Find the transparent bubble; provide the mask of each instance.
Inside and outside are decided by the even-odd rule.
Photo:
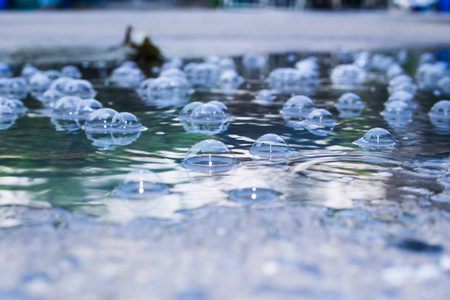
[[[317,58],[313,57],[309,57],[299,61],[295,64],[295,68],[301,70],[309,70],[316,73],[318,75],[319,66],[318,63]]]
[[[16,116],[11,108],[5,105],[1,104],[0,105],[0,130],[5,130],[9,128],[14,124],[16,117]]]
[[[215,172],[225,172],[237,167],[238,163],[234,155],[225,144],[216,140],[209,139],[200,142],[191,147],[187,153],[182,164],[183,168],[210,173]]]
[[[258,157],[285,157],[289,156],[292,152],[288,144],[285,139],[280,136],[276,134],[265,134],[256,140],[253,144],[250,150],[250,153]]]
[[[419,58],[419,65],[426,64],[428,64],[436,62],[436,57],[433,53],[429,52],[424,52],[426,53],[422,53]]]
[[[88,139],[92,141],[92,145],[96,147],[101,151],[114,150],[115,143],[112,135],[109,129],[107,128],[97,128],[93,130],[88,130],[85,125],[85,129],[86,136]]]
[[[267,89],[264,89],[259,91],[256,97],[257,100],[267,101],[269,102],[273,102],[276,98],[276,91]]]
[[[324,109],[314,109],[308,116],[306,120],[306,129],[311,133],[315,135],[322,136],[326,136],[330,134],[333,130],[336,123],[335,119],[330,112]]]
[[[220,75],[219,84],[220,88],[224,90],[234,90],[238,89],[240,85],[244,82],[244,79],[234,70],[226,70]]]
[[[191,115],[190,122],[197,124],[221,124],[227,120],[226,116],[222,109],[217,106],[213,104],[208,104],[208,103],[199,106],[195,108]]]
[[[53,115],[60,117],[67,117],[71,118],[77,116],[77,109],[81,100],[81,98],[73,96],[64,96],[57,101],[53,107]]]
[[[186,77],[185,73],[181,70],[177,68],[171,68],[165,70],[160,73],[159,77],[177,78],[186,79]]]
[[[438,87],[441,92],[446,95],[450,95],[450,76],[448,75],[446,75],[438,81]]]
[[[140,130],[136,130],[132,131],[112,131],[111,134],[114,145],[118,145],[123,146],[131,144],[139,138],[142,131]]]
[[[313,95],[315,92],[318,85],[318,81],[314,73],[309,70],[302,70],[291,68],[279,68],[272,71],[269,75],[268,81],[269,81],[270,88],[284,94],[296,94]]]
[[[79,69],[75,66],[71,65],[66,65],[68,66],[63,67],[61,71],[62,76],[67,77],[69,77],[75,79],[79,79],[83,76],[82,75]]]
[[[232,190],[228,191],[228,199],[234,202],[246,204],[263,203],[269,203],[277,201],[279,199],[280,193],[272,189],[269,184],[261,180],[255,179],[245,179],[237,188]]]
[[[114,117],[112,120],[112,124],[111,128],[113,131],[120,132],[133,132],[140,131],[144,128],[143,127],[139,119],[134,115],[130,113],[126,112],[122,112],[114,115]]]
[[[372,56],[372,58],[371,65],[374,70],[384,73],[389,69],[389,67],[395,64],[395,60],[392,56],[388,56],[383,54],[376,54]]]
[[[355,140],[355,144],[359,145],[361,147],[374,147],[378,148],[389,147],[393,147],[396,143],[395,139],[392,136],[388,131],[382,128],[374,128],[369,130],[368,130],[364,136],[356,141]]]
[[[389,80],[393,79],[398,76],[403,74],[404,73],[404,69],[398,64],[393,64],[393,65],[389,67],[386,73],[387,76]]]
[[[216,87],[216,85],[220,77],[220,70],[218,66],[214,64],[206,63],[190,63],[185,66],[184,70],[187,78],[193,87],[204,88],[212,88]]]
[[[65,86],[70,82],[74,80],[73,78],[67,77],[59,77],[52,82],[49,88],[49,89],[53,89],[58,91],[63,94],[65,89]]]
[[[225,115],[227,119],[231,117],[231,113],[228,108],[224,103],[219,101],[213,100],[206,103],[209,104],[214,105],[221,109],[222,111]]]
[[[342,95],[338,100],[336,106],[337,109],[340,113],[340,117],[343,118],[348,118],[357,117],[361,115],[362,110],[365,106],[361,98],[357,94],[348,92]]]
[[[127,174],[121,183],[113,190],[113,195],[120,198],[135,201],[127,203],[130,207],[135,209],[150,208],[154,203],[145,202],[136,203],[136,200],[157,200],[161,197],[170,193],[168,188],[159,178],[154,172],[147,170],[136,170]]]
[[[174,77],[159,77],[150,83],[147,89],[147,99],[146,101],[147,105],[153,105],[161,108],[171,106],[177,106],[184,105],[187,101],[190,96],[191,92],[190,86],[187,80],[182,78]]]
[[[433,105],[433,106],[428,114],[433,125],[433,126],[441,128],[450,129],[450,100],[441,100]]]
[[[388,91],[390,95],[396,92],[400,91],[404,91],[409,93],[413,95],[415,95],[417,91],[417,87],[414,83],[410,82],[402,82],[388,87]]]
[[[333,84],[337,85],[358,86],[363,84],[365,80],[366,76],[365,70],[356,65],[352,65],[339,65],[334,68],[331,72],[330,78]]]
[[[415,109],[416,108],[418,104],[414,101],[414,95],[408,92],[404,91],[397,91],[392,94],[389,97],[385,103],[385,105],[387,105],[392,102],[398,101],[405,102],[411,109]]]
[[[67,96],[74,96],[78,97],[82,99],[87,99],[91,98],[95,96],[95,90],[94,90],[92,85],[89,81],[80,79],[76,79],[78,80],[73,80],[69,81],[65,84],[63,93]]]
[[[7,78],[11,77],[13,73],[12,72],[10,65],[6,63],[0,62],[0,78]]]
[[[21,73],[21,77],[25,79],[27,81],[36,73],[40,71],[37,68],[30,64],[25,64],[23,68],[22,69]]]
[[[438,88],[438,81],[446,75],[446,67],[441,64],[433,63],[435,64],[426,64],[420,65],[416,71],[415,76],[418,87],[419,90],[430,91]]]
[[[53,107],[56,102],[62,97],[63,97],[62,93],[55,89],[47,89],[38,100],[42,102],[46,107]]]
[[[86,133],[87,132],[91,132],[108,130],[111,128],[113,119],[114,117],[117,113],[118,112],[114,110],[109,108],[103,108],[97,110],[90,114],[86,121],[85,126]]]
[[[127,68],[138,68],[137,64],[136,63],[136,62],[128,60],[124,61],[120,64],[120,67]]]
[[[233,59],[228,57],[225,57],[220,60],[219,64],[218,64],[221,71],[230,70],[235,70],[236,68],[235,63]]]
[[[303,96],[293,96],[285,103],[283,107],[281,112],[285,119],[295,119],[302,120],[306,118],[315,108],[314,103],[309,97]]]
[[[0,105],[2,105],[10,108],[13,112],[16,117],[19,117],[24,116],[27,110],[27,109],[23,103],[19,100],[0,97]]]
[[[7,79],[7,92],[6,96],[9,98],[18,99],[23,99],[27,96],[28,92],[28,90],[27,83],[25,79],[20,77],[15,77]]]
[[[265,56],[261,54],[255,53],[245,53],[242,59],[242,63],[245,69],[250,70],[259,69],[263,69],[267,67],[267,60]]]
[[[181,69],[182,68],[184,63],[182,58],[174,58],[164,62],[164,63],[161,68],[162,70],[162,71],[173,68]]]
[[[382,114],[384,118],[389,125],[393,127],[404,127],[412,121],[413,109],[406,103],[402,101],[393,101],[388,104]]]
[[[369,71],[371,68],[371,55],[369,52],[365,51],[358,53],[355,58],[354,63],[355,64],[361,68],[362,68],[367,71]]]
[[[60,77],[61,76],[61,72],[56,70],[48,70],[43,73],[52,81]]]
[[[96,110],[103,108],[103,106],[98,100],[92,99],[81,99],[83,100],[79,101],[76,110],[76,114],[78,118],[82,119],[86,119],[90,114]]]
[[[42,95],[49,87],[51,83],[51,79],[45,74],[40,72],[37,72],[30,78],[29,83],[29,89],[32,96],[36,99],[37,99],[42,96]]]
[[[134,68],[124,67],[121,67],[114,69],[111,76],[110,81],[121,87],[128,88],[137,88],[142,80],[144,80],[145,77],[143,73],[140,69]]]
[[[189,120],[192,114],[192,113],[195,109],[204,104],[201,102],[196,101],[188,104],[182,109],[179,115],[179,119],[182,121],[185,121]]]
[[[149,78],[140,82],[139,86],[137,87],[136,91],[141,98],[145,101],[148,100],[147,91],[150,85],[155,79],[156,78]]]

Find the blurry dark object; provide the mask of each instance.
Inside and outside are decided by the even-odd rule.
[[[38,9],[40,6],[39,0],[11,0],[11,4],[12,8],[18,9],[29,10],[34,9]]]

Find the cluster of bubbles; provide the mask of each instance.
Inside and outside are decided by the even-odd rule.
[[[110,78],[109,82],[120,87],[127,88],[131,88],[133,89],[138,87],[141,82],[145,77],[144,73],[140,70],[135,62],[129,61],[125,61],[118,67],[113,70]]]
[[[232,116],[227,106],[219,101],[211,101],[204,103],[195,101],[188,104],[181,110],[178,116],[186,131],[193,133],[201,133],[210,135],[219,133],[225,131],[228,127]]]

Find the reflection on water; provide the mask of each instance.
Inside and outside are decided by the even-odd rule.
[[[30,109],[25,116],[2,124],[0,151],[0,206],[19,205],[41,208],[59,207],[93,216],[105,222],[124,222],[138,218],[153,218],[177,221],[187,218],[205,216],[216,205],[285,205],[304,202],[336,209],[355,208],[355,201],[399,199],[420,193],[440,204],[441,209],[449,210],[448,185],[442,184],[448,161],[449,147],[448,132],[442,123],[434,124],[427,114],[438,99],[431,93],[419,91],[414,98],[418,105],[413,114],[409,109],[406,116],[401,112],[402,104],[385,109],[380,99],[389,99],[385,83],[371,82],[371,86],[352,87],[332,86],[328,80],[321,80],[313,100],[313,106],[319,109],[306,121],[296,105],[295,117],[279,112],[290,96],[281,97],[270,91],[268,97],[256,96],[260,90],[269,88],[269,84],[255,75],[256,80],[248,81],[249,90],[239,90],[225,96],[219,90],[194,92],[188,102],[206,103],[212,100],[220,101],[233,115],[233,120],[226,116],[218,122],[192,122],[182,117],[178,101],[175,108],[162,106],[150,107],[140,99],[134,90],[111,87],[95,87],[99,91],[97,98],[105,107],[132,113],[136,118],[124,123],[131,124],[137,119],[148,130],[122,131],[103,130],[82,131],[83,122],[74,118],[50,118],[38,113],[38,109]],[[156,173],[164,193],[151,193],[142,198],[124,197],[122,192],[128,190],[129,185],[123,183],[124,175],[134,170],[147,170]],[[356,106],[357,114],[344,115],[337,125],[334,117],[339,114],[336,108],[337,99],[351,89],[359,98]],[[191,147],[206,139],[213,139],[223,144],[231,156],[217,158],[214,153],[197,149],[191,150],[190,156],[183,161]],[[384,135],[378,133],[365,136],[370,128],[388,128],[397,143],[388,145],[388,151],[383,151]],[[247,69],[239,74],[267,68],[265,58],[249,56],[245,61]],[[361,137],[377,151],[367,151],[352,143]],[[199,110],[198,118],[210,118],[215,110],[208,114]],[[269,133],[275,140],[262,141],[257,139]],[[32,107],[38,107],[36,100],[24,99]],[[328,70],[320,70],[321,78],[327,77]],[[210,78],[205,77],[199,85],[204,86]],[[188,111],[189,115],[198,107],[197,103]],[[376,74],[369,74],[369,78],[376,78]],[[265,100],[263,106],[258,100]],[[260,159],[265,156],[272,159]]]

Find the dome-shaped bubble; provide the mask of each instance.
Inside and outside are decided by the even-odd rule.
[[[55,70],[51,69],[53,70],[48,70],[43,73],[52,81],[55,80],[60,77],[61,77],[61,72],[56,70]]]
[[[368,130],[364,136],[355,142],[358,145],[362,147],[375,147],[379,148],[386,147],[391,147],[395,145],[396,143],[395,139],[392,136],[388,131],[382,128],[375,128]]]
[[[118,112],[113,109],[107,108],[102,108],[97,110],[90,114],[86,121],[85,126],[85,128],[86,132],[93,131],[91,132],[99,131],[103,131],[111,129],[112,123],[112,121],[114,117],[117,113]]]
[[[302,70],[291,68],[279,68],[272,71],[269,75],[268,81],[271,88],[281,93],[286,94],[297,94],[312,95],[314,94],[318,84],[318,81],[314,74],[307,70]]]
[[[280,136],[276,134],[265,134],[256,140],[253,144],[250,150],[250,153],[256,156],[261,157],[284,157],[288,156],[292,152],[287,142]]]
[[[393,127],[402,127],[407,125],[412,121],[413,109],[406,103],[402,101],[393,101],[386,105],[386,107],[382,114],[384,118],[389,125]]]
[[[57,90],[61,93],[64,93],[65,85],[74,80],[73,78],[67,77],[60,77],[51,82],[49,89],[53,89]]]
[[[448,129],[449,127],[450,129],[450,100],[442,100],[436,103],[435,103],[428,114],[432,123],[435,127],[444,128]]]
[[[30,78],[29,83],[29,89],[32,96],[37,99],[48,89],[51,83],[51,80],[45,73],[37,72]]]
[[[245,53],[242,59],[242,63],[245,69],[249,70],[262,69],[266,68],[267,66],[267,60],[265,56],[261,54],[255,53]]]
[[[226,105],[222,102],[215,100],[207,102],[207,104],[209,104],[214,105],[221,109],[224,114],[225,114],[226,118],[227,118],[231,117],[231,113]]]
[[[134,115],[130,113],[126,112],[120,112],[122,113],[117,113],[112,120],[112,123],[111,128],[113,131],[122,132],[132,132],[141,131],[143,127],[139,119]]]
[[[361,51],[363,52],[358,53],[355,58],[353,63],[367,71],[369,71],[371,68],[372,67],[371,62],[371,55],[370,53],[366,51]]]
[[[179,115],[179,119],[182,121],[185,121],[189,120],[192,114],[192,113],[195,109],[204,104],[201,102],[196,101],[188,104],[182,109]]]
[[[352,65],[348,64],[349,65],[339,65],[334,68],[331,72],[330,79],[334,85],[338,85],[357,86],[362,85],[365,80],[366,76],[366,71],[356,65]]]
[[[136,62],[128,60],[124,61],[120,64],[120,67],[127,68],[138,68],[137,64],[136,63]]]
[[[382,54],[376,54],[372,56],[371,64],[373,69],[380,72],[385,73],[389,68],[391,66],[395,63],[395,59],[391,56],[386,55]]]
[[[388,87],[388,93],[391,95],[396,92],[400,91],[404,91],[409,93],[413,95],[414,96],[415,95],[417,91],[417,87],[414,83],[410,82],[402,82]]]
[[[177,77],[161,77],[152,81],[147,89],[147,104],[156,106],[161,107],[174,106],[178,106],[186,102],[191,94],[191,90],[188,81],[185,79]]]
[[[113,192],[114,196],[121,198],[134,200],[147,199],[153,199],[160,196],[164,195],[169,194],[169,189],[159,178],[154,172],[147,170],[136,170],[127,174],[121,183],[115,188]]]
[[[187,79],[185,73],[181,70],[177,68],[172,68],[164,70],[160,73],[159,77],[177,78]]]
[[[161,68],[162,71],[167,70],[173,68],[181,69],[183,65],[184,64],[183,59],[179,58],[174,58],[164,62],[164,63]]]
[[[240,85],[244,82],[244,79],[234,70],[226,70],[220,75],[219,82],[220,88],[224,90],[234,90],[238,89]]]
[[[328,110],[324,109],[314,109],[308,116],[306,121],[308,126],[330,127],[334,127],[336,123],[336,122],[333,116]]]
[[[13,125],[16,118],[16,116],[11,108],[5,105],[1,104],[0,105],[0,130],[4,130],[7,129]]]
[[[53,114],[59,117],[76,117],[77,115],[77,109],[80,101],[82,101],[81,98],[73,96],[64,96],[57,101],[53,107]]]
[[[38,100],[42,102],[46,107],[53,107],[56,102],[62,97],[63,97],[62,93],[55,89],[48,89],[40,96]]]
[[[302,120],[306,118],[309,114],[315,108],[314,103],[309,97],[303,96],[293,96],[285,103],[281,111],[284,117],[290,119],[297,119]]]
[[[66,65],[68,66],[63,67],[61,71],[62,76],[67,77],[69,77],[75,79],[79,79],[83,76],[82,75],[79,69],[75,66],[71,65]]]
[[[25,105],[24,105],[22,101],[16,99],[12,99],[0,97],[0,105],[3,105],[9,107],[13,112],[16,117],[19,117],[24,116],[27,109]]]
[[[364,106],[364,104],[361,98],[357,94],[349,92],[342,95],[339,98],[336,105],[337,110],[340,112],[340,117],[346,118],[349,117],[356,117],[360,115]]]
[[[110,80],[114,83],[121,87],[130,88],[137,88],[142,80],[144,80],[145,77],[143,73],[140,69],[134,68],[124,67],[120,67],[113,70]]]
[[[12,73],[10,65],[6,63],[0,62],[0,78],[8,78],[12,76]]]
[[[30,64],[25,64],[23,68],[22,69],[21,73],[21,77],[25,79],[27,81],[36,73],[40,71],[37,68]]]
[[[216,140],[209,139],[200,142],[191,147],[187,153],[182,164],[184,168],[198,171],[209,172],[225,172],[237,167],[238,164],[234,154],[229,149],[226,145],[221,142]]]
[[[413,79],[409,75],[403,74],[396,76],[389,81],[389,85],[391,86],[403,83],[413,83]]]
[[[388,69],[386,73],[387,77],[391,80],[398,76],[403,74],[404,73],[404,69],[398,64],[392,64]]]
[[[276,98],[276,91],[267,89],[264,89],[259,91],[256,97],[257,100],[265,101],[269,102],[273,102]]]
[[[446,75],[438,81],[438,87],[441,92],[446,95],[450,95],[450,75]]]
[[[145,101],[148,99],[147,92],[148,89],[150,85],[155,79],[156,78],[147,78],[149,79],[145,79],[142,81],[140,83],[136,90],[136,91],[141,98]]]
[[[415,75],[418,87],[419,90],[430,91],[438,88],[438,84],[439,80],[445,76],[446,72],[446,67],[440,64],[435,63],[433,64],[424,64],[420,66],[416,71]]]
[[[92,99],[81,99],[78,103],[76,110],[76,114],[78,118],[82,119],[86,119],[90,114],[96,110],[103,108],[103,106],[98,100]]]
[[[221,71],[230,70],[235,70],[236,68],[235,63],[233,59],[229,57],[225,57],[220,60],[219,64],[218,64]]]
[[[186,65],[184,69],[187,78],[193,87],[208,88],[214,88],[219,80],[220,74],[220,70],[218,66],[214,64],[206,63],[191,63]]]
[[[389,97],[385,103],[385,105],[387,105],[392,102],[397,101],[401,101],[406,103],[413,109],[415,109],[417,107],[417,103],[414,102],[414,95],[408,92],[404,91],[397,91],[392,94]]]
[[[310,70],[317,73],[319,68],[317,60],[315,57],[309,57],[299,61],[295,64],[295,68],[299,69],[300,70]]]
[[[426,52],[421,54],[418,61],[419,65],[426,64],[428,64],[436,62],[436,57],[433,53],[429,52]]]
[[[69,81],[65,84],[63,93],[67,96],[74,96],[78,97],[82,99],[88,99],[94,97],[95,93],[95,89],[94,91],[92,84],[89,81],[80,79],[75,79],[77,80],[73,80]]]
[[[248,179],[246,178],[237,188],[232,190],[228,191],[228,199],[231,201],[244,204],[246,203],[250,204],[259,203],[269,203],[277,201],[280,195],[280,193],[272,189],[269,184],[261,180],[255,179]]]
[[[7,79],[7,85],[6,87],[7,91],[6,95],[8,98],[19,99],[23,99],[27,96],[28,92],[27,81],[23,78],[17,77],[13,77],[15,78],[11,78]]]
[[[220,107],[213,104],[207,104],[203,104],[199,106],[192,112],[190,120],[192,123],[201,124],[220,124],[226,121],[227,117]]]

